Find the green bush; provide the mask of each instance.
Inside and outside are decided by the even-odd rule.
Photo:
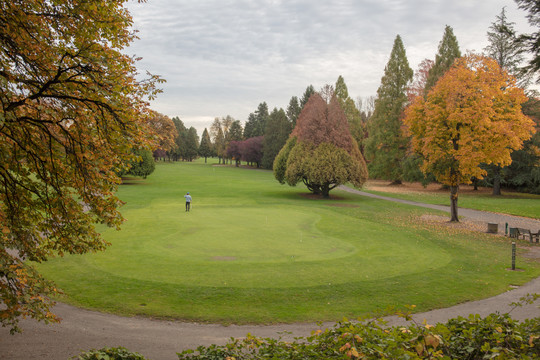
[[[97,350],[91,350],[82,354],[77,357],[73,357],[72,359],[85,360],[148,360],[141,355],[137,353],[132,352],[122,347],[118,347],[116,348],[104,348]]]
[[[540,317],[520,322],[512,319],[509,314],[492,314],[484,318],[477,315],[471,315],[467,318],[460,317],[432,326],[425,323],[421,325],[414,323],[409,326],[400,326],[388,327],[383,320],[360,320],[356,322],[345,320],[336,324],[333,328],[315,332],[309,337],[300,337],[289,343],[281,339],[259,338],[249,335],[244,339],[233,339],[227,344],[223,346],[212,345],[207,347],[201,346],[196,351],[188,350],[178,354],[179,359],[204,360],[222,359],[237,360],[272,359],[493,359],[540,359]],[[523,299],[535,301],[539,296],[535,294]],[[410,313],[404,313],[402,317],[411,320]]]

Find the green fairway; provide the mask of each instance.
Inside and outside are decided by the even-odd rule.
[[[428,210],[368,198],[333,190],[331,199],[313,199],[303,187],[292,188],[278,184],[270,171],[216,166],[199,161],[192,163],[159,163],[155,173],[146,180],[132,180],[120,187],[119,195],[126,203],[122,211],[127,220],[120,232],[102,227],[102,234],[112,245],[104,252],[55,259],[38,267],[46,276],[55,280],[67,294],[61,300],[75,305],[128,315],[136,314],[192,320],[229,323],[280,322],[332,320],[358,316],[394,305],[415,304],[420,311],[497,294],[540,274],[540,264],[520,257],[518,262],[521,272],[506,271],[510,261],[508,240],[483,234],[454,231],[425,224],[417,219]],[[188,191],[193,195],[192,211],[185,212],[183,195]]]

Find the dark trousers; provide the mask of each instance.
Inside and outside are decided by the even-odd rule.
[[[186,202],[186,211],[190,211],[190,202]]]

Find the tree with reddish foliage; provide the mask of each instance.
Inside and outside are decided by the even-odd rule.
[[[255,163],[258,169],[260,165],[263,155],[263,142],[264,136],[256,136],[258,137],[253,137],[241,142],[241,159],[249,163]]]
[[[331,190],[340,185],[349,182],[360,188],[367,179],[367,167],[356,142],[350,134],[347,118],[337,98],[333,97],[328,105],[320,94],[316,93],[311,96],[300,114],[295,128],[291,136],[274,161],[274,175],[279,182],[294,186],[301,180],[311,192],[328,197]]]
[[[227,158],[234,159],[237,167],[240,165],[242,154],[241,150],[243,141],[236,141],[232,140],[234,141],[230,141],[228,145],[226,150],[226,154]]]
[[[434,61],[430,59],[424,59],[419,65],[417,69],[414,74],[413,81],[407,90],[408,103],[412,103],[417,96],[424,96],[424,90],[426,86],[428,78],[429,72],[434,65]]]

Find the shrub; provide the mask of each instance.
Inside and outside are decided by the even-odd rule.
[[[148,360],[141,355],[137,353],[131,352],[125,348],[121,347],[115,348],[104,348],[97,350],[91,350],[82,354],[77,357],[73,357],[72,359],[85,360]]]

